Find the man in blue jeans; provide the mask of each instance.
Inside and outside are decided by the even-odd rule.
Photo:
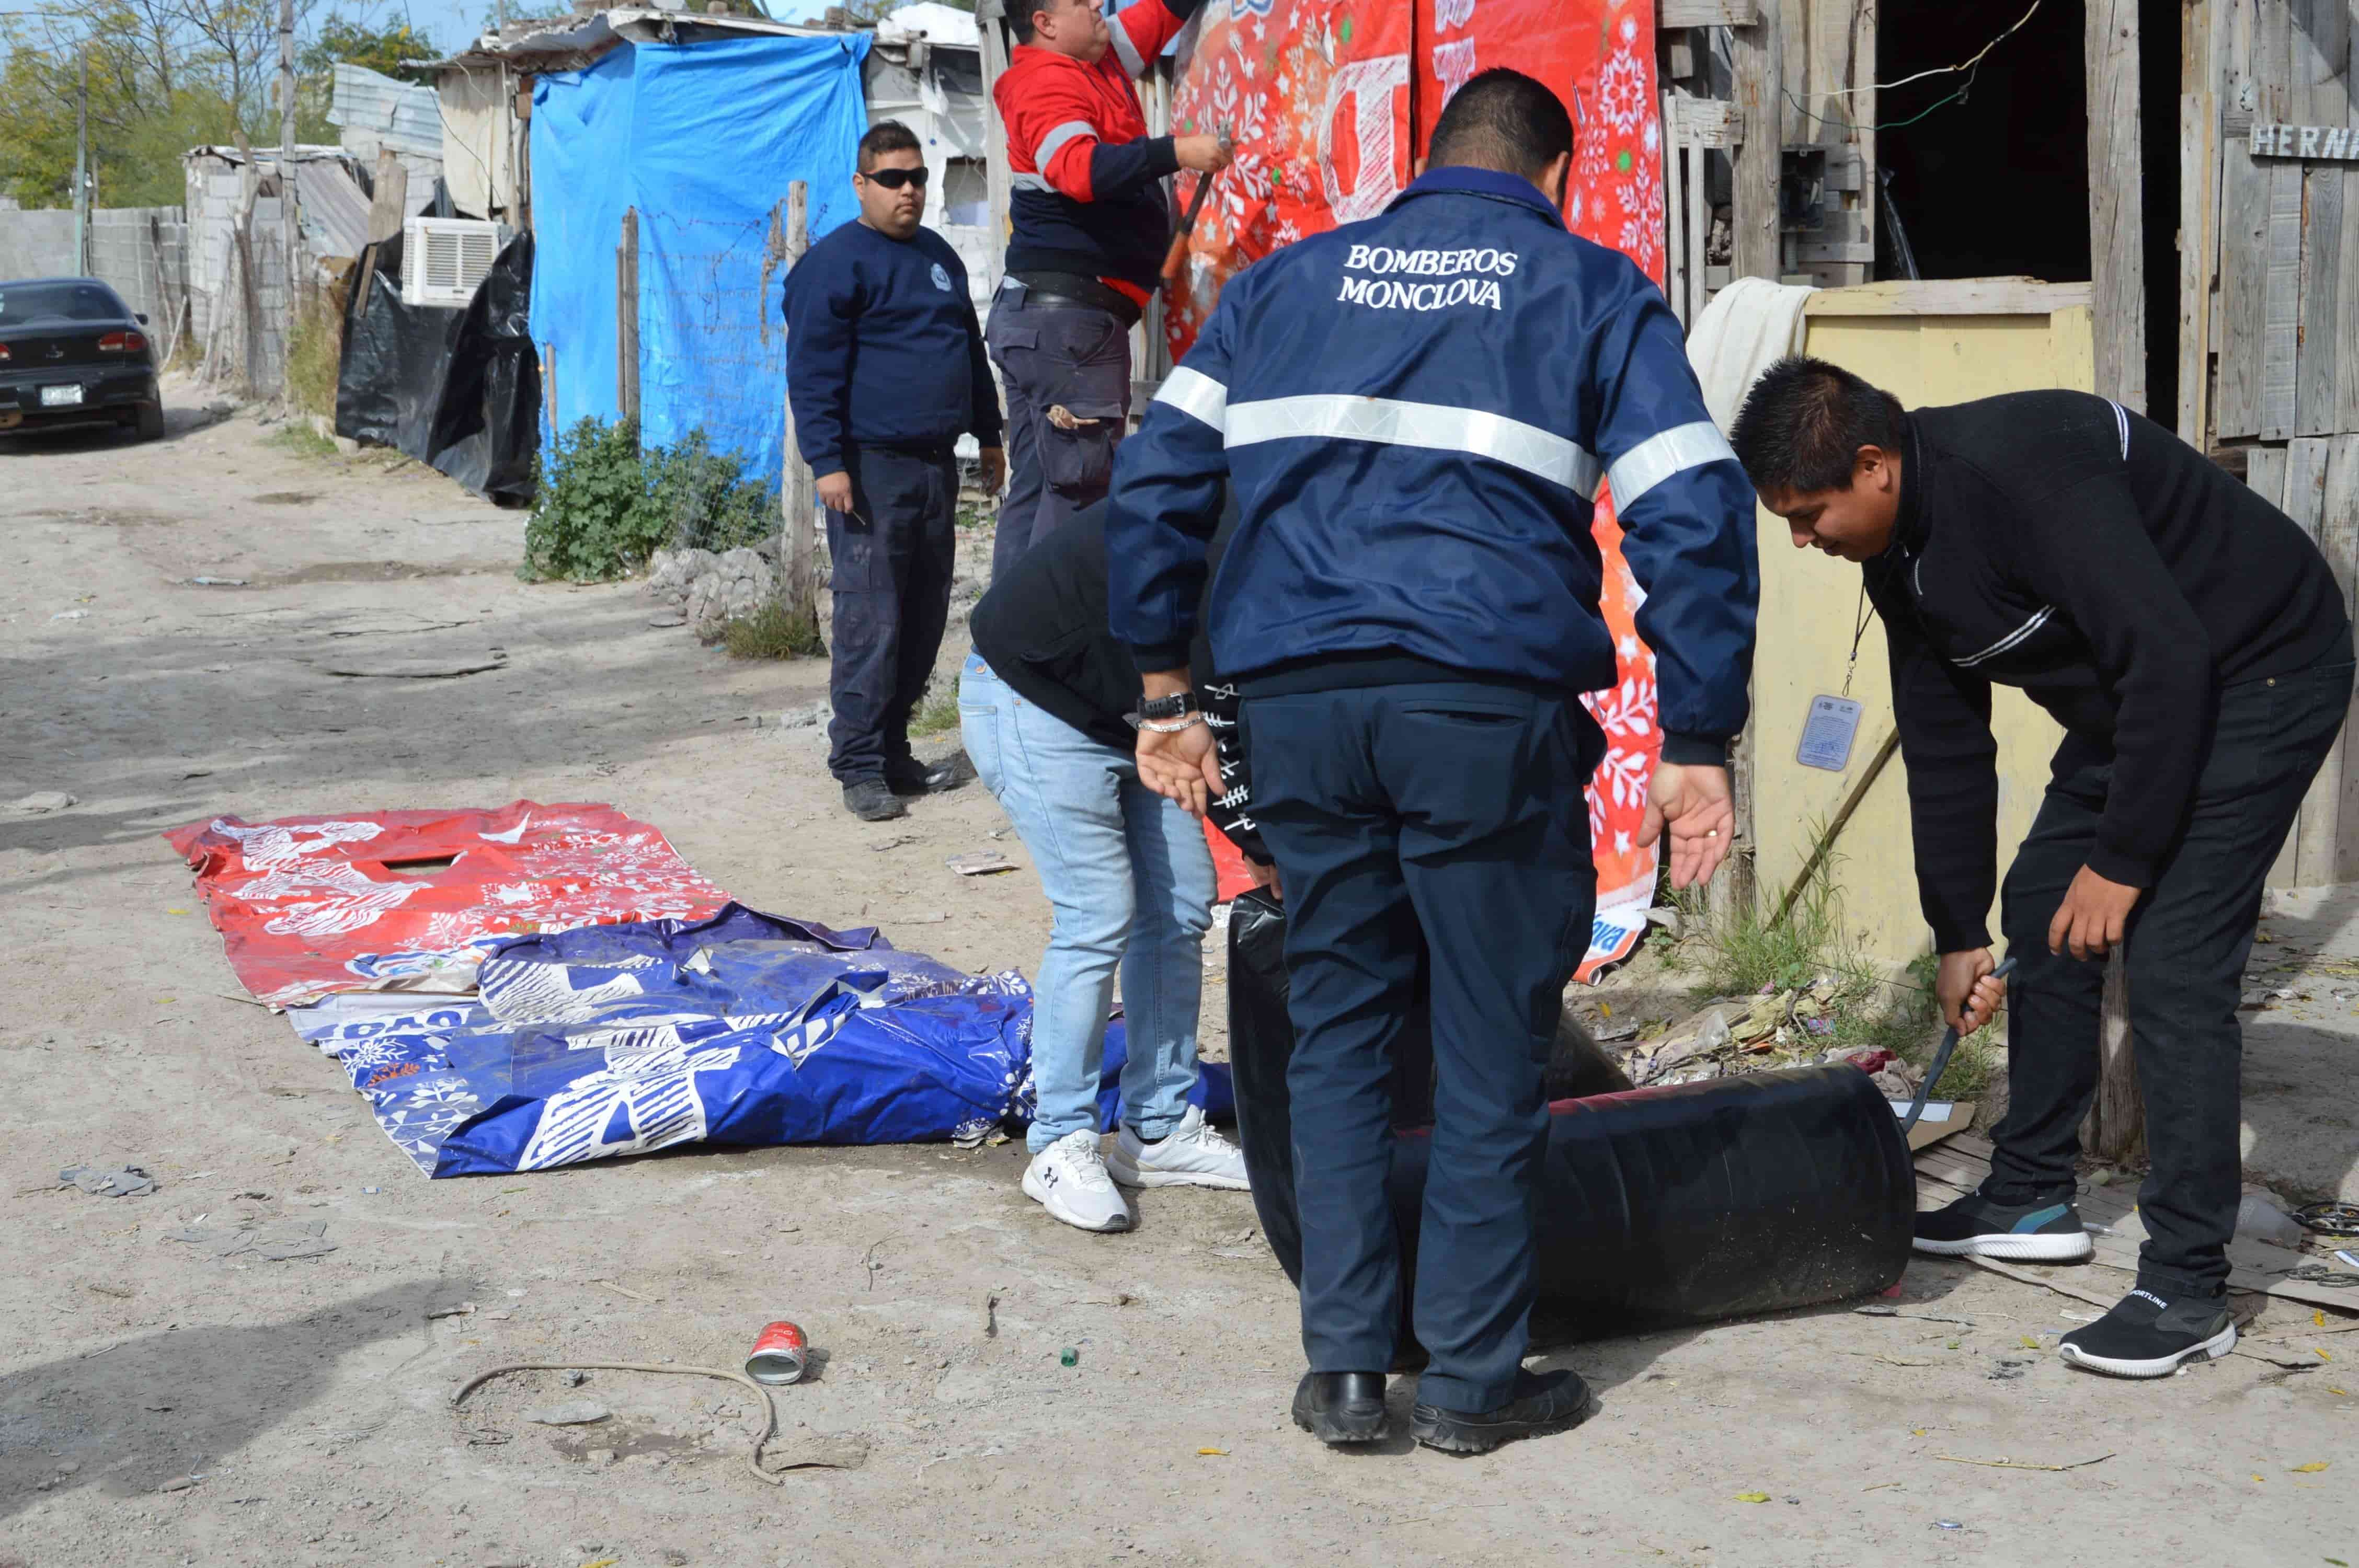
[[[1129,1186],[1200,1185],[1242,1190],[1248,1185],[1242,1152],[1210,1129],[1187,1098],[1198,1080],[1196,1041],[1201,987],[1201,945],[1216,885],[1208,847],[1196,818],[1139,781],[1128,717],[1139,705],[1141,680],[1107,626],[1105,503],[1099,501],[1035,545],[1001,576],[970,619],[976,649],[962,669],[959,697],[963,742],[982,781],[1006,808],[1034,860],[1054,914],[1054,933],[1037,976],[1032,1048],[1037,1106],[1023,1189],[1058,1219],[1089,1231],[1128,1230],[1133,1220],[1115,1183]],[[1097,1117],[1101,1052],[1118,968],[1128,1042],[1121,1085],[1125,1119],[1109,1160],[1102,1151]],[[1276,880],[1245,809],[1244,759],[1231,748],[1220,798],[1193,801],[1236,841],[1266,887]],[[1234,734],[1227,711],[1213,719]]]

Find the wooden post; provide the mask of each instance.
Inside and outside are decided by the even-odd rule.
[[[2147,412],[2146,323],[2137,0],[2087,0],[2085,16],[2090,223],[2094,311],[2095,391],[2139,413]]]
[[[366,254],[353,298],[356,309],[366,312],[374,276],[378,262],[378,248],[402,232],[406,213],[407,168],[391,149],[380,149],[375,172],[374,189],[368,222]],[[405,265],[417,265],[418,258],[405,258]]]
[[[1734,96],[1744,116],[1741,143],[1734,157],[1732,276],[1779,279],[1783,275],[1779,219],[1779,187],[1782,169],[1781,127],[1783,120],[1785,84],[1781,6],[1777,0],[1763,0],[1758,18],[1752,26],[1731,28],[1734,70]]]
[[[815,476],[799,450],[791,396],[785,399],[781,497],[782,517],[781,567],[783,573],[780,594],[790,617],[817,627],[817,547],[815,520],[819,505]],[[809,248],[808,183],[798,180],[790,182],[785,205],[786,265],[789,271]],[[790,333],[787,344],[791,378],[794,344]]]
[[[979,29],[985,137],[987,188],[992,229],[1002,253],[1010,233],[1010,200],[1012,190],[1012,174],[1007,157],[1006,129],[995,98],[997,80],[1008,69],[1009,47],[1005,24],[1006,0],[977,0],[975,10]]]
[[[2139,413],[2147,412],[2147,395],[2137,0],[2086,0],[2084,29],[2090,189],[2089,213],[2094,309],[2094,390]],[[2118,948],[2108,959],[2101,1013],[2099,1087],[2081,1135],[2086,1152],[2116,1162],[2135,1159],[2143,1147],[2143,1106],[2136,1086],[2124,960]]]
[[[2100,1035],[2100,1078],[2097,1092],[2080,1133],[2083,1152],[2117,1163],[2138,1161],[2144,1153],[2143,1102],[2136,1079],[2132,1037],[2127,1016],[2128,992],[2123,955],[2118,947],[2108,957],[2102,1002]]]
[[[2228,32],[2236,0],[2189,0],[2180,18],[2181,99],[2180,273],[2177,432],[2199,451],[2210,450],[2212,403],[2211,347],[2215,319],[2214,293],[2220,283],[2222,234],[2223,79],[2230,70]]]
[[[617,362],[616,396],[619,415],[636,424],[640,415],[640,356],[638,265],[639,254],[637,213],[635,207],[627,209],[621,221],[621,239],[616,251],[617,323],[616,341]]]

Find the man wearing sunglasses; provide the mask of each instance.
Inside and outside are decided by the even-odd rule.
[[[1173,224],[1162,181],[1182,168],[1211,173],[1227,166],[1232,157],[1216,135],[1152,135],[1132,78],[1142,75],[1195,11],[1199,0],[1138,0],[1109,21],[1105,0],[1011,0],[1006,10],[1019,44],[993,91],[1007,135],[1012,184],[1006,274],[992,307],[989,340],[1007,392],[1011,482],[1000,511],[994,560],[995,579],[1034,543],[1106,494],[1130,405],[1131,332],[1158,286]]]
[[[798,442],[827,511],[832,591],[831,771],[842,786],[845,808],[866,822],[904,816],[900,797],[954,787],[951,765],[919,763],[908,744],[908,722],[929,678],[945,629],[953,575],[957,437],[972,432],[981,445],[985,488],[996,492],[1005,476],[999,406],[964,269],[951,245],[920,223],[929,176],[914,133],[886,120],[862,137],[853,183],[861,215],[819,240],[788,275],[783,295],[788,334],[788,388]]]

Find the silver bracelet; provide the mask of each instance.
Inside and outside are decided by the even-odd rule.
[[[1177,734],[1201,724],[1204,719],[1201,713],[1192,713],[1177,721],[1136,720],[1137,728],[1145,731],[1159,734]]]

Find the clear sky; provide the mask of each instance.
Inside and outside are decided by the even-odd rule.
[[[412,26],[429,36],[445,51],[457,50],[487,28],[494,0],[386,0],[375,15],[381,19],[407,16]],[[823,12],[828,0],[769,0],[770,11],[781,20],[804,20]],[[539,7],[536,0],[516,0],[516,8]],[[350,11],[366,13],[365,5],[348,5]]]

